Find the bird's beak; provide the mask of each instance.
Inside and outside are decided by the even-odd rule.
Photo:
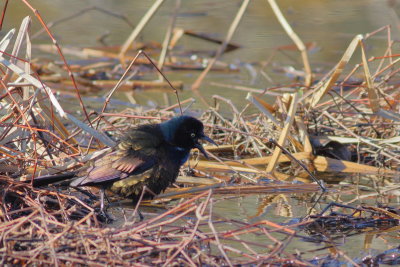
[[[207,141],[212,144],[216,146],[218,146],[211,138],[203,134],[203,135],[200,139]]]
[[[196,149],[197,147],[201,153],[208,159],[209,159],[208,155],[203,147],[200,143],[196,143],[195,145]],[[203,134],[200,138],[201,139],[207,141],[212,144],[218,146],[211,138]]]

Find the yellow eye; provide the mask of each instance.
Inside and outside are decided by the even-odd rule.
[[[191,137],[193,138],[197,135],[195,133],[191,133]]]

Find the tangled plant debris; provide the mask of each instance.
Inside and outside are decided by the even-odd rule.
[[[386,241],[399,233],[399,208],[386,206],[399,190],[400,135],[399,94],[396,78],[399,54],[393,53],[390,26],[364,36],[356,35],[335,67],[312,83],[313,74],[308,62],[306,46],[297,38],[296,45],[302,53],[305,83],[262,90],[223,84],[219,86],[248,91],[246,106],[241,110],[229,99],[216,95],[212,96],[213,106],[202,95],[200,86],[209,71],[238,71],[220,60],[220,55],[241,47],[229,42],[249,2],[244,0],[225,39],[219,40],[184,29],[171,30],[165,44],[133,42],[151,15],[151,8],[122,47],[61,49],[39,12],[34,12],[45,31],[51,38],[54,44],[36,46],[31,43],[29,28],[31,17],[24,18],[18,33],[12,28],[0,42],[1,92],[0,105],[0,264],[60,265],[69,264],[92,265],[212,265],[260,264],[302,266],[350,262],[356,265],[372,263],[400,264],[399,246],[360,258],[352,258],[340,249],[340,238],[366,233],[364,248],[369,248],[374,235]],[[218,147],[205,147],[212,159],[205,159],[200,153],[194,152],[172,188],[150,200],[138,203],[119,228],[105,223],[97,216],[98,202],[90,193],[55,187],[32,188],[30,181],[39,175],[61,173],[74,170],[108,150],[131,125],[159,122],[173,117],[193,103],[193,98],[183,99],[179,103],[155,109],[127,103],[124,111],[109,109],[115,91],[154,88],[171,93],[183,89],[183,81],[169,81],[161,70],[177,71],[187,69],[203,71],[192,88],[195,96],[207,103],[204,112],[195,111],[205,125],[207,134],[218,143]],[[326,186],[330,194],[322,194],[307,216],[295,222],[280,224],[260,217],[273,200],[261,201],[252,220],[226,218],[214,211],[217,201],[249,195],[284,195],[296,193],[312,199]],[[217,51],[208,51],[209,63],[189,61],[190,53],[174,47],[182,33],[221,45]],[[367,58],[365,44],[371,36],[387,32],[387,48],[384,55]],[[55,48],[63,63],[34,60],[32,47],[47,51]],[[96,111],[89,110],[82,99],[99,100],[91,95],[108,89],[107,97],[99,99],[104,105]],[[289,248],[295,239],[321,244],[319,249]],[[140,204],[164,209],[149,213],[140,221],[136,215]],[[361,52],[361,61],[353,70],[345,71],[345,67],[356,50]],[[378,198],[382,206],[351,206],[356,200]],[[72,52],[76,55],[91,56],[92,60],[78,60],[69,65],[64,55]],[[316,214],[318,200],[335,201],[324,212]],[[63,99],[72,95],[77,98],[72,109],[64,107]],[[269,0],[281,23],[286,22],[273,0]],[[148,75],[159,75],[163,81],[143,80]],[[265,101],[264,95],[276,95],[274,104]],[[166,60],[165,54],[176,50],[173,59]],[[159,54],[164,55],[157,62],[152,59]],[[249,107],[257,108],[257,112],[249,112]],[[23,1],[29,8],[36,11],[27,1]],[[26,54],[21,56],[23,46]]]

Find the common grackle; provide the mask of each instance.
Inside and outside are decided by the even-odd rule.
[[[128,197],[138,200],[144,186],[156,194],[158,194],[163,191],[176,180],[180,167],[187,161],[191,148],[198,148],[207,158],[207,154],[198,140],[202,139],[215,144],[215,142],[204,134],[202,122],[190,116],[178,116],[159,124],[148,124],[139,126],[129,131],[120,142],[112,151],[101,158],[94,161],[88,166],[84,167],[75,173],[70,173],[75,177],[70,184],[71,187],[91,186],[100,188],[101,212],[104,212],[104,203],[105,189],[109,189],[113,192],[124,197]],[[34,181],[34,186],[42,185],[51,180],[50,176],[37,177]],[[61,180],[68,176],[67,174]]]

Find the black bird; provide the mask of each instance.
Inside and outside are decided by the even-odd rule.
[[[140,196],[144,186],[156,194],[161,193],[176,180],[180,167],[187,161],[191,148],[198,148],[207,158],[207,154],[199,141],[202,139],[216,145],[214,141],[205,135],[203,131],[204,126],[200,121],[195,118],[188,116],[178,116],[159,124],[150,124],[142,125],[130,130],[121,140],[119,144],[109,153],[99,159],[94,161],[89,165],[74,173],[66,174],[60,179],[64,179],[70,176],[76,177],[70,184],[71,187],[91,186],[100,188],[101,212],[104,213],[104,203],[105,189],[110,189],[112,192],[122,196],[132,198],[137,201]],[[35,178],[33,185],[37,186],[49,183],[51,175]]]

